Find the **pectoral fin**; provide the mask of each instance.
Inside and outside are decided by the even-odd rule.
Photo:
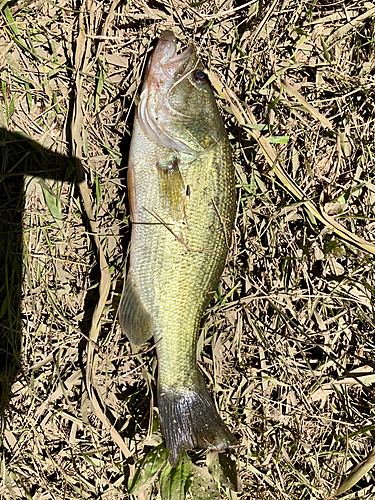
[[[186,219],[186,190],[182,176],[179,167],[179,161],[177,157],[173,157],[164,164],[158,163],[157,167],[159,175],[159,187],[161,195],[165,208],[167,209],[172,220],[177,221],[184,219]]]
[[[130,341],[138,345],[147,341],[153,334],[153,324],[151,315],[146,310],[141,300],[137,286],[131,271],[131,269],[128,274],[120,302],[118,311],[119,317],[119,321],[124,332]]]

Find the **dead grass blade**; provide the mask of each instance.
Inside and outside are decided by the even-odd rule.
[[[239,124],[245,127],[246,133],[257,141],[268,163],[272,168],[272,170],[290,193],[296,197],[312,215],[348,243],[370,253],[375,255],[375,245],[354,234],[341,225],[332,217],[318,209],[312,201],[306,199],[306,195],[283,168],[278,160],[277,153],[270,143],[264,138],[258,130],[246,127],[246,125],[258,125],[255,117],[246,103],[240,103],[234,93],[228,88],[223,85],[218,77],[214,73],[209,72],[210,79],[214,87],[221,97],[226,99],[229,104],[231,109]],[[331,123],[327,120],[311,106],[309,106],[299,93],[293,90],[293,94],[304,102],[308,111],[313,112],[314,116],[325,122],[328,127],[332,129]],[[293,87],[288,86],[290,90]]]
[[[333,126],[329,119],[328,119],[318,111],[315,107],[308,103],[302,95],[290,84],[286,80],[282,80],[282,84],[289,94],[296,98],[299,103],[314,117],[321,122],[324,127],[329,129],[333,131]]]
[[[76,83],[76,95],[71,126],[72,150],[76,172],[77,181],[82,198],[85,211],[90,225],[91,233],[94,239],[98,254],[101,277],[99,285],[99,300],[94,310],[87,347],[86,383],[88,392],[91,398],[91,387],[94,375],[95,365],[95,361],[94,346],[97,342],[100,329],[100,322],[109,293],[111,281],[111,277],[110,270],[105,255],[104,250],[99,237],[93,209],[85,174],[82,165],[82,153],[83,141],[82,137],[83,119],[82,105],[83,107],[82,92],[83,75],[88,61],[90,46],[86,44],[87,38],[86,38],[83,12],[81,11],[79,15],[79,35],[77,40],[75,56]]]
[[[109,432],[113,440],[118,446],[126,458],[130,458],[132,455],[129,449],[120,435],[103,411],[104,405],[99,392],[99,389],[93,381],[92,388],[96,390],[91,390],[91,402],[93,406],[95,413],[104,425]],[[131,474],[129,478],[132,478],[134,474],[134,465],[130,465]]]
[[[345,36],[349,32],[354,29],[362,23],[367,19],[375,14],[375,7],[367,9],[364,13],[351,20],[343,26],[332,32],[330,36],[327,39],[327,44],[331,43]]]
[[[347,478],[335,492],[332,496],[327,499],[328,500],[335,498],[342,494],[346,492],[358,483],[375,465],[375,447],[367,457],[364,461],[357,465]]]

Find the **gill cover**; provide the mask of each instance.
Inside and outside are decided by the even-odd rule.
[[[194,45],[190,44],[181,52],[177,54],[177,45],[173,32],[167,31],[161,36],[148,65],[137,111],[137,117],[144,133],[154,142],[160,146],[193,156],[221,140],[216,131],[222,132],[221,121],[219,117],[212,91],[196,53]]]

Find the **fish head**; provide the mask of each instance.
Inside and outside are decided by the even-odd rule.
[[[221,142],[226,136],[222,120],[217,108],[211,86],[202,64],[197,55],[194,45],[190,43],[182,52],[177,52],[177,44],[174,34],[170,31],[166,31],[161,36],[148,64],[137,114],[139,122],[143,130],[149,138],[161,146],[191,155],[195,155]]]

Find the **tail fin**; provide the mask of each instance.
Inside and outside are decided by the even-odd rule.
[[[178,465],[180,453],[184,450],[199,448],[221,451],[236,443],[236,439],[224,423],[218,414],[211,396],[202,379],[198,390],[184,390],[159,388],[158,402],[162,433],[166,444],[166,448],[170,449],[169,462],[174,468]]]

